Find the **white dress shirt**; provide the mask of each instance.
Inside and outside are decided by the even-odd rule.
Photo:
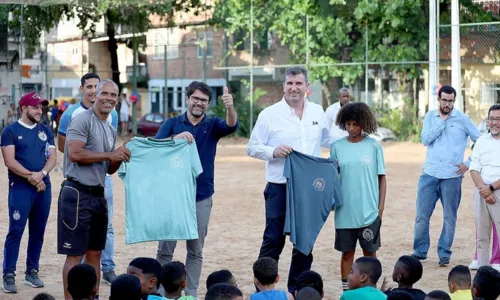
[[[247,148],[247,154],[252,157],[266,161],[266,179],[268,182],[281,184],[287,182],[283,175],[285,158],[274,158],[273,155],[275,148],[281,145],[286,145],[291,147],[295,150],[311,156],[321,157],[321,146],[329,148],[334,139],[330,137],[328,128],[325,123],[325,115],[323,109],[320,105],[306,101],[304,103],[304,108],[301,120],[295,113],[295,110],[289,106],[283,97],[281,101],[266,108],[259,114],[257,121],[251,135]]]
[[[489,185],[496,181],[500,179],[500,157],[499,153],[500,145],[500,140],[494,138],[490,132],[479,137],[476,142],[472,153],[471,158],[470,170],[472,170],[479,172],[482,178],[484,183]]]
[[[342,138],[348,136],[348,132],[344,130],[340,129],[340,127],[335,124],[338,113],[341,108],[340,103],[341,102],[337,102],[327,108],[325,115],[325,119],[326,125],[330,132],[331,136],[337,139]]]

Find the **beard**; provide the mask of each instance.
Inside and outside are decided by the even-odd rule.
[[[447,115],[450,114],[453,108],[445,107],[446,108],[440,107],[440,111],[443,115]]]
[[[39,123],[39,120],[36,120],[35,116],[31,115],[28,111],[27,114],[27,118],[32,122],[36,124],[37,123]]]

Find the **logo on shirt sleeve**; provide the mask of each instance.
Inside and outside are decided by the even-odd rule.
[[[324,179],[322,178],[316,178],[313,183],[313,186],[316,191],[323,191],[325,188],[326,183]]]
[[[170,168],[176,170],[183,168],[183,159],[180,157],[175,157],[170,160]]]
[[[45,141],[47,141],[47,134],[46,136],[45,132],[41,131],[38,133],[38,138],[39,136],[40,140]]]

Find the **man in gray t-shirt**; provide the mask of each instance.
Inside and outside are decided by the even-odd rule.
[[[96,272],[97,282],[100,282],[100,265],[101,251],[105,248],[108,222],[108,213],[107,202],[104,195],[105,176],[116,172],[123,161],[130,161],[130,152],[124,145],[115,150],[116,134],[112,126],[107,122],[107,118],[114,108],[118,100],[118,87],[112,80],[104,80],[98,84],[96,89],[97,99],[93,107],[73,118],[67,131],[64,155],[64,174],[66,178],[60,191],[58,205],[58,253],[67,255],[63,270],[63,282],[65,299],[73,299],[67,290],[67,277],[69,270],[81,262],[84,255],[87,263],[93,266]]]

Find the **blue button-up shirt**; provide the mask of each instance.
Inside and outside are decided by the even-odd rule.
[[[462,176],[456,173],[462,163],[469,167],[470,163],[470,159],[464,162],[464,154],[469,136],[475,142],[480,135],[479,131],[468,116],[453,108],[449,117],[445,121],[441,118],[438,110],[429,111],[426,115],[421,135],[421,142],[427,147],[427,154],[423,172],[428,175],[441,179],[456,178]]]
[[[217,143],[219,139],[235,132],[239,126],[239,122],[233,127],[228,126],[225,119],[217,117],[209,117],[205,115],[202,121],[193,126],[187,117],[186,113],[179,116],[170,118],[163,123],[156,136],[159,139],[171,137],[186,131],[190,132],[195,139],[196,144],[203,170],[202,174],[197,179],[196,201],[200,201],[206,199],[213,195],[214,191],[214,165],[216,153]]]

